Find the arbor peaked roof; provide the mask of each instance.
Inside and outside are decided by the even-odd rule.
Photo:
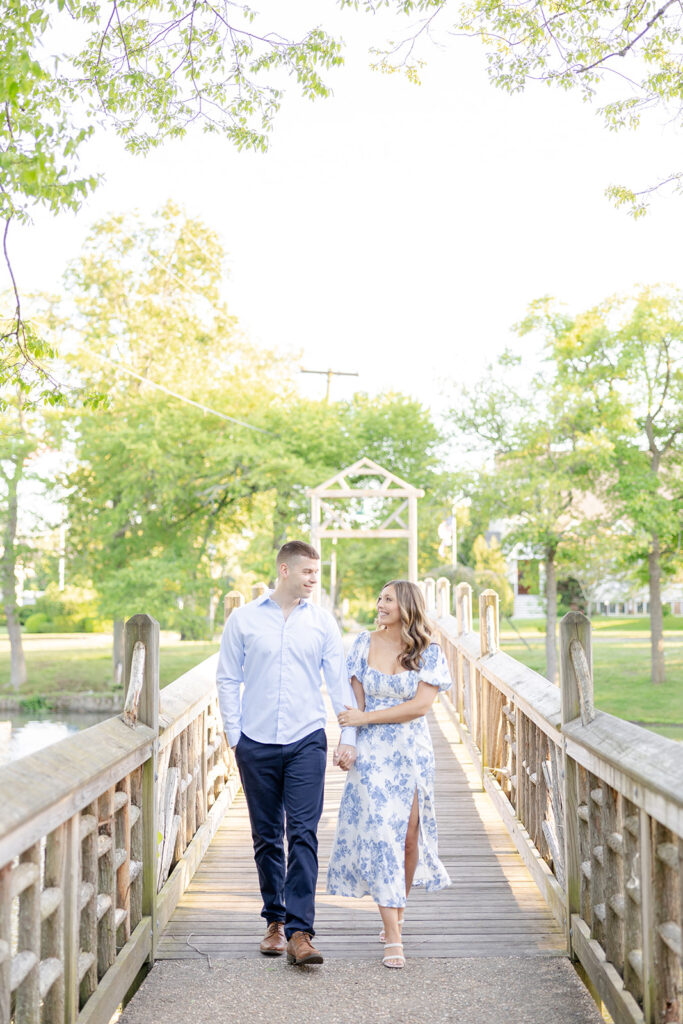
[[[369,476],[380,477],[382,481],[379,487],[375,489],[377,496],[398,497],[423,497],[425,492],[399,477],[367,457],[363,457],[353,464],[341,470],[332,477],[314,488],[308,488],[307,494],[321,497],[332,496],[327,493],[332,491],[334,496],[344,496],[353,497],[360,492],[367,493],[368,488],[357,488],[349,484],[347,477]]]

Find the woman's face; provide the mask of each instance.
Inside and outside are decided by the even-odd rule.
[[[400,623],[401,619],[399,606],[394,587],[389,585],[381,591],[377,603],[377,616],[379,625],[383,627],[388,627]]]

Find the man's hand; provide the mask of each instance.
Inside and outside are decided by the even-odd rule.
[[[357,754],[356,747],[352,745],[340,743],[334,751],[333,760],[333,764],[339,767],[344,771],[348,771],[355,762]]]

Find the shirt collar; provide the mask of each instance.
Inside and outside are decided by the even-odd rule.
[[[256,600],[256,604],[260,606],[266,602],[266,601],[271,600],[274,590],[268,590],[263,594],[259,596]],[[309,604],[308,599],[300,598],[299,603],[300,606],[305,606]]]

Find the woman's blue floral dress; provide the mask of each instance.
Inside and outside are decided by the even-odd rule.
[[[358,898],[369,895],[381,906],[402,907],[406,904],[404,865],[407,827],[416,789],[419,803],[419,860],[413,884],[424,886],[426,891],[440,890],[450,884],[449,876],[438,857],[437,834],[433,795],[435,763],[431,739],[426,718],[422,717],[406,723],[369,725],[357,729],[357,760],[348,773],[341,802],[335,840],[328,869],[327,886],[328,893]],[[349,674],[361,681],[365,694],[365,709],[369,711],[402,703],[415,696],[419,680],[444,690],[452,685],[445,657],[437,644],[431,643],[422,654],[422,669],[386,675],[367,665],[371,634],[366,631],[357,636],[347,660]]]

